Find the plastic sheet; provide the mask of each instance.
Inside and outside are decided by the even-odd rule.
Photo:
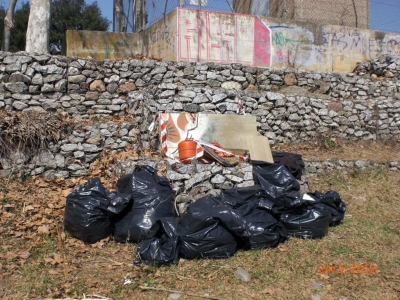
[[[121,194],[128,194],[132,195],[133,202],[127,213],[123,214],[116,220],[114,233],[114,237],[117,242],[138,242],[145,239],[153,237],[150,230],[153,224],[162,218],[175,216],[174,207],[174,193],[167,179],[157,175],[155,169],[149,166],[136,166],[133,173],[122,176],[117,183],[117,192]]]
[[[304,205],[297,209],[292,213],[286,213],[282,214],[280,220],[287,230],[288,234],[296,237],[307,238],[315,239],[324,237],[328,232],[329,225],[331,218],[331,213],[327,210],[323,208],[315,207],[312,205]]]
[[[154,236],[153,238],[142,241],[138,244],[137,252],[134,264],[139,265],[142,263],[157,266],[165,265],[177,263],[179,259],[177,226],[179,221],[179,218],[164,218],[154,224],[150,230]]]
[[[340,224],[344,218],[346,210],[346,204],[341,200],[340,196],[337,192],[333,191],[328,191],[326,194],[318,192],[312,193],[307,193],[317,201],[313,204],[315,208],[316,207],[323,208],[331,212],[330,226],[336,226]]]
[[[108,195],[101,183],[99,178],[93,178],[86,183],[80,186],[70,194],[67,196],[64,219],[64,229],[74,237],[88,243],[94,243],[110,235],[113,230],[113,223],[110,221],[108,209],[110,202]]]
[[[304,203],[300,191],[300,186],[298,182],[285,165],[273,164],[261,161],[252,161],[253,169],[253,175],[255,183],[258,184],[263,188],[266,198],[273,202],[274,206],[274,214],[280,215],[279,214],[297,207]]]

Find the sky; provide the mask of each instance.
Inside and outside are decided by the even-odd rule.
[[[375,30],[400,33],[400,0],[370,0],[371,25],[371,29]],[[148,9],[151,20],[154,18],[154,10],[159,18],[164,10],[165,1],[167,0],[148,0]],[[113,18],[113,0],[97,0],[97,2],[102,12],[103,16],[112,22]],[[210,6],[213,2],[215,6],[208,8],[214,9],[228,11],[230,7],[226,4],[226,0],[208,0]],[[166,11],[172,10],[178,1],[176,0],[169,0],[169,4]],[[0,0],[0,4],[7,8],[8,6],[9,0]],[[92,4],[95,0],[86,0],[86,4]],[[18,4],[29,0],[18,0]],[[112,23],[109,28],[109,31],[112,31]],[[155,10],[153,6],[153,1],[155,5]],[[187,4],[190,0],[186,0]],[[125,3],[128,0],[124,0]]]

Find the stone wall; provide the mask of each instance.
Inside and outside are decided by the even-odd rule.
[[[359,73],[347,74],[295,71],[280,69],[261,69],[237,65],[220,65],[209,63],[158,62],[150,60],[138,60],[98,61],[58,56],[29,56],[23,53],[15,54],[0,52],[0,110],[23,111],[31,110],[62,114],[68,118],[82,119],[82,123],[71,129],[72,134],[61,138],[50,147],[50,153],[35,158],[22,156],[15,160],[28,166],[26,172],[33,174],[46,173],[50,176],[78,176],[86,174],[91,164],[104,149],[121,150],[130,147],[142,152],[146,149],[158,149],[157,133],[148,131],[148,126],[157,112],[187,112],[235,114],[239,97],[244,101],[246,114],[256,115],[258,132],[268,137],[271,144],[279,143],[298,142],[335,136],[345,139],[359,140],[364,139],[374,140],[378,139],[400,141],[400,84],[397,72],[384,72],[385,77],[379,77],[360,65]],[[397,58],[384,58],[390,62],[387,69],[396,70],[400,67]],[[2,166],[4,173],[8,172],[14,167],[3,159]],[[115,117],[126,117],[126,123],[115,122]]]

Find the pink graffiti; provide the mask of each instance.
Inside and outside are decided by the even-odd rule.
[[[185,9],[178,9],[178,61],[185,61],[213,62],[220,63],[240,63],[246,65],[265,67],[271,66],[271,30],[260,20],[253,16],[247,16],[223,13]]]

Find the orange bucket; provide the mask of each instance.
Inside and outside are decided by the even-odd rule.
[[[197,144],[195,141],[191,140],[184,140],[178,144],[179,158],[181,162],[186,164],[189,163],[190,163],[191,159],[195,157],[196,156]]]

